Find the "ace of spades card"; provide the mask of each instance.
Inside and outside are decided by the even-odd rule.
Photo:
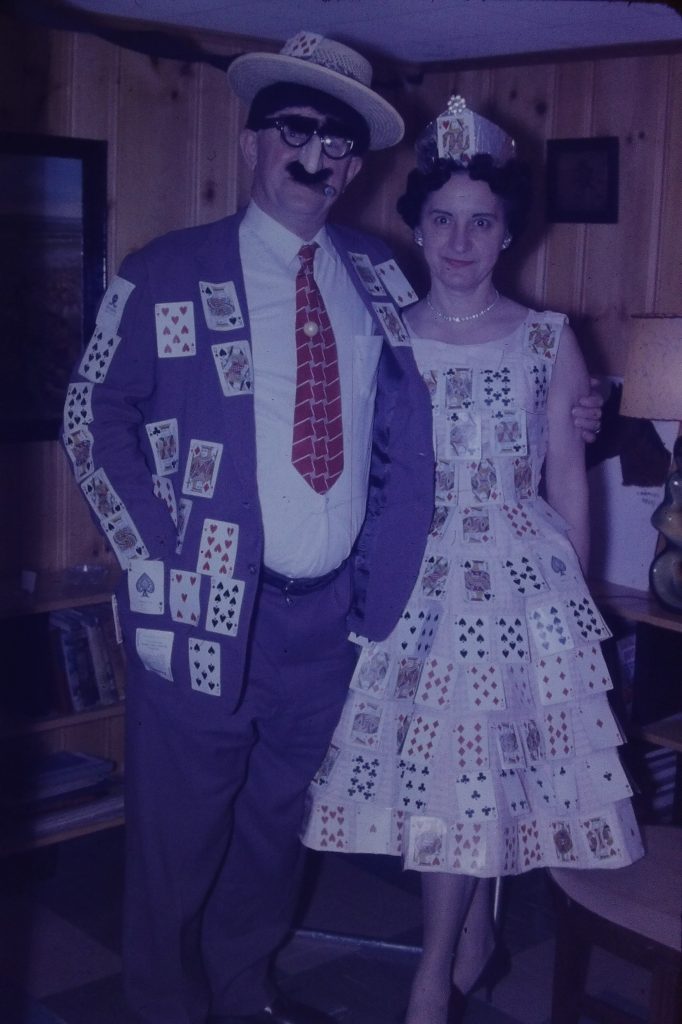
[[[206,640],[189,636],[188,641],[189,663],[191,686],[193,690],[212,696],[221,696],[220,658],[221,652],[219,642],[212,640]]]
[[[226,636],[233,637],[237,636],[241,608],[245,585],[243,581],[231,578],[212,577],[205,626],[207,631],[220,633]]]
[[[164,573],[164,565],[163,561],[144,559],[135,559],[130,564],[127,571],[129,600],[131,611],[145,614],[162,615],[165,609]]]

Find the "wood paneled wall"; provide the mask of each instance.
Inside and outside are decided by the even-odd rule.
[[[411,142],[424,123],[443,108],[451,92],[462,92],[472,107],[500,122],[517,136],[520,154],[537,168],[538,206],[529,237],[499,273],[503,286],[537,307],[567,311],[593,371],[619,373],[623,371],[629,315],[644,312],[681,312],[682,246],[679,239],[682,202],[682,51],[632,56],[598,56],[585,59],[537,60],[466,68],[438,67],[416,76],[411,69],[381,91],[407,119],[406,141],[390,153],[371,154],[363,172],[339,204],[339,217],[383,234],[391,241],[418,284],[423,278],[408,232],[393,210],[412,160]],[[82,33],[56,31],[0,17],[0,129],[107,140],[108,144],[108,259],[111,274],[126,253],[168,229],[215,219],[232,211],[248,198],[249,180],[239,158],[238,135],[243,113],[227,87],[223,72],[207,64],[154,58]],[[107,557],[57,443],[0,446],[0,472],[7,483],[0,507],[0,575],[23,568],[50,569]],[[544,225],[542,215],[542,168],[545,139],[611,135],[620,137],[621,217],[616,225]],[[244,50],[245,40],[205,34],[193,38],[208,51],[227,55]]]

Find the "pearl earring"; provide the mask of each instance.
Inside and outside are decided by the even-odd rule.
[[[414,240],[417,245],[421,247],[423,246],[423,237],[421,233],[415,233],[414,236]]]
[[[512,239],[511,235],[507,235],[503,240],[502,245],[502,249],[504,250],[508,249],[511,243]]]

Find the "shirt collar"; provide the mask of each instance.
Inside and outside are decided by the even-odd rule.
[[[300,237],[292,232],[262,210],[255,201],[251,200],[247,208],[243,221],[243,226],[254,233],[266,247],[282,259],[283,263],[294,265],[298,253],[304,242]],[[311,241],[317,242],[321,249],[332,259],[336,257],[336,251],[324,225]]]

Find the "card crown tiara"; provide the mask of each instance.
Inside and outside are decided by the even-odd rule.
[[[489,120],[469,109],[464,98],[459,95],[452,95],[448,101],[446,110],[428,124],[417,140],[415,147],[418,168],[424,172],[429,171],[437,158],[453,160],[466,166],[474,155],[485,153],[490,155],[496,164],[500,165],[515,157],[515,142],[506,132]]]

